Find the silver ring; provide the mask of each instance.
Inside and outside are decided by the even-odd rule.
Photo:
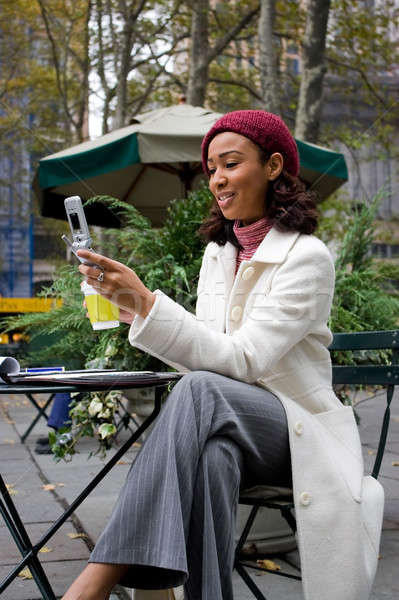
[[[104,281],[104,273],[102,270],[97,277],[97,281],[101,283],[102,282]]]

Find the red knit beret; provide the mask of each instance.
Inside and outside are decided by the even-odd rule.
[[[299,156],[296,143],[288,128],[282,119],[278,116],[262,110],[238,110],[226,114],[217,120],[205,136],[203,140],[201,148],[202,152],[202,163],[205,173],[210,174],[207,166],[208,148],[211,141],[217,134],[227,131],[231,131],[242,135],[248,138],[271,154],[277,152],[282,154],[284,161],[284,169],[292,175],[297,176],[299,172]]]

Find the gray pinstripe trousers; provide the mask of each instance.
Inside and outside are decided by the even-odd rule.
[[[197,371],[185,375],[175,386],[130,470],[109,522],[90,556],[90,562],[128,564],[132,566],[120,583],[125,586],[140,589],[161,589],[185,585],[185,599],[190,600],[233,600],[232,578],[236,508],[240,488],[260,484],[291,485],[291,471],[287,424],[283,406],[274,395],[257,386],[244,383],[211,372]]]

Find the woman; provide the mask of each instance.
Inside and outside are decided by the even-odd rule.
[[[260,484],[293,485],[305,600],[365,600],[369,595],[376,568],[382,516],[383,492],[379,482],[364,476],[360,443],[351,407],[343,407],[332,391],[329,346],[332,337],[327,325],[334,289],[334,270],[330,254],[322,242],[312,235],[318,221],[313,200],[298,178],[299,160],[296,144],[281,118],[263,111],[237,111],[220,117],[202,141],[202,159],[214,200],[211,214],[200,230],[208,241],[199,278],[196,317],[159,291],[150,292],[132,271],[116,261],[82,250],[80,254],[103,267],[104,273],[81,264],[79,268],[91,284],[122,308],[125,320],[132,321],[129,342],[179,369],[190,370],[175,387],[132,468],[110,520],[90,558],[90,563],[64,596],[64,600],[105,600],[116,583],[139,589],[162,589],[184,584],[187,600],[231,600],[235,517],[239,488]]]

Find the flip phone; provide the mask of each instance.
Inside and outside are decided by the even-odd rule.
[[[91,246],[92,242],[82,203],[80,196],[72,196],[65,199],[64,203],[66,212],[72,235],[72,242],[68,239],[66,235],[62,235],[63,241],[70,247],[72,252],[81,263],[91,266],[95,266],[102,270],[99,266],[77,255],[77,251],[80,249],[92,250]]]

